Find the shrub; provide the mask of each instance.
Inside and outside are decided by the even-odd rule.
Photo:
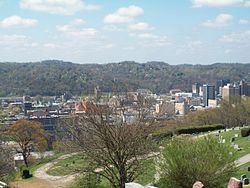
[[[228,145],[218,143],[217,139],[210,137],[206,137],[198,139],[194,139],[190,136],[186,136],[184,137],[176,137],[171,141],[167,144],[166,144],[162,154],[162,160],[159,162],[160,164],[161,180],[157,183],[157,187],[162,188],[170,187],[177,188],[190,188],[197,181],[201,181],[206,188],[221,188],[225,187],[225,184],[232,175],[235,170],[235,151],[232,151],[232,148]]]
[[[250,135],[250,128],[242,128],[241,131],[241,135],[242,137],[246,137]]]
[[[214,124],[212,125],[197,126],[187,127],[177,128],[176,131],[177,134],[190,134],[204,132],[212,131],[221,129],[225,129],[225,126],[221,124]]]

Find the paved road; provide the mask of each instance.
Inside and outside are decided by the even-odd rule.
[[[248,154],[240,158],[236,161],[237,166],[240,166],[249,162],[250,162],[250,154]]]

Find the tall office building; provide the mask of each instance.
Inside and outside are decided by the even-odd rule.
[[[211,99],[215,99],[215,87],[214,85],[210,85],[206,84],[204,85],[203,86],[203,102],[204,106],[208,106],[208,100]]]
[[[200,84],[198,83],[194,83],[192,86],[192,93],[196,95],[199,95],[199,90]]]
[[[217,80],[216,85],[216,95],[221,95],[222,94],[221,91],[223,87],[230,83],[230,80]]]
[[[236,96],[240,96],[240,87],[236,85],[228,84],[222,88],[222,99],[227,101],[230,102],[230,101],[232,98],[232,97]]]
[[[250,96],[250,85],[248,84],[243,80],[241,80],[240,83],[240,95]]]

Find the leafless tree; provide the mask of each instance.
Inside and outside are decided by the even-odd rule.
[[[1,138],[1,135],[0,138],[0,177],[2,177],[2,178],[6,176],[12,171],[14,170],[14,163],[11,148],[10,148],[5,144]]]
[[[146,108],[139,108],[144,110],[138,111],[136,119],[140,120],[129,123],[121,117],[126,113],[123,106],[111,108],[108,106],[101,106],[96,104],[92,104],[92,107],[87,110],[84,114],[70,117],[72,118],[64,119],[61,125],[64,130],[60,130],[69,136],[73,141],[70,147],[75,147],[76,150],[83,151],[85,156],[92,160],[96,166],[93,170],[101,176],[109,180],[112,186],[116,188],[125,188],[125,183],[134,181],[141,172],[142,167],[141,164],[141,156],[146,156],[152,149],[149,136],[152,124],[142,121],[142,112],[146,112]]]

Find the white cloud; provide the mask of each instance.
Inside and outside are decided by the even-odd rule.
[[[129,23],[133,22],[134,18],[135,17],[143,14],[144,12],[144,10],[140,7],[132,5],[128,7],[124,7],[120,8],[115,12],[106,16],[105,15],[104,22],[107,23],[111,24],[122,23]]]
[[[247,3],[245,0],[192,0],[193,6],[197,8],[206,6],[211,7],[217,7],[234,6],[239,6],[243,5]]]
[[[140,38],[147,39],[157,39],[159,36],[149,33],[144,33],[136,35]]]
[[[156,35],[151,33],[142,33],[138,34],[134,33],[130,33],[129,36],[131,37],[135,37],[139,39],[140,39],[140,44],[145,47],[156,47],[163,46],[171,44],[169,38],[165,36]]]
[[[244,5],[246,7],[250,7],[250,1],[246,1]]]
[[[144,13],[144,10],[140,7],[132,5],[128,7],[123,7],[118,9],[116,13],[119,15],[128,16],[133,17],[138,16]]]
[[[122,31],[125,29],[115,26],[117,25],[105,25],[103,28],[103,30],[108,31],[116,32],[117,31]]]
[[[227,49],[223,52],[225,52],[225,54],[229,54],[233,51],[231,49]]]
[[[27,41],[27,37],[23,35],[0,35],[0,45],[13,45],[22,44],[26,42]]]
[[[63,32],[65,32],[75,30],[75,28],[76,28],[86,23],[85,22],[85,21],[81,19],[76,19],[74,20],[70,23],[65,25],[59,26],[61,25],[56,26],[57,30]]]
[[[155,28],[151,27],[150,27],[148,23],[143,22],[139,22],[137,23],[131,24],[127,27],[131,30],[151,30]]]
[[[227,35],[225,35],[219,40],[223,42],[234,43],[245,43],[243,42],[249,43],[250,39],[250,30],[247,31],[239,33],[234,33]]]
[[[64,25],[60,25],[56,26],[57,30],[67,35],[67,36],[78,37],[94,37],[97,33],[98,31],[94,28],[85,28],[81,26],[85,23],[85,21],[80,19],[76,19],[69,24]]]
[[[17,27],[28,27],[36,25],[38,22],[38,21],[34,19],[24,18],[23,18],[19,16],[14,16],[16,15],[12,16],[6,18],[1,21],[0,22],[0,27],[4,28]]]
[[[114,44],[107,44],[105,45],[104,46],[105,49],[110,49],[114,47]]]
[[[240,25],[245,25],[249,24],[249,21],[244,19],[240,19],[239,22]]]
[[[46,43],[42,45],[44,46],[42,47],[49,48],[53,48],[51,49],[58,48],[62,47],[54,43]]]
[[[202,23],[201,25],[205,27],[224,27],[230,25],[231,21],[232,23],[233,17],[233,16],[229,14],[222,14],[218,15],[214,20],[208,20]]]
[[[20,7],[24,9],[28,9],[32,10],[37,11],[47,12],[51,14],[70,15],[72,15],[79,11],[84,10],[95,10],[100,8],[98,5],[86,4],[82,1],[80,0],[21,0],[20,5]]]

